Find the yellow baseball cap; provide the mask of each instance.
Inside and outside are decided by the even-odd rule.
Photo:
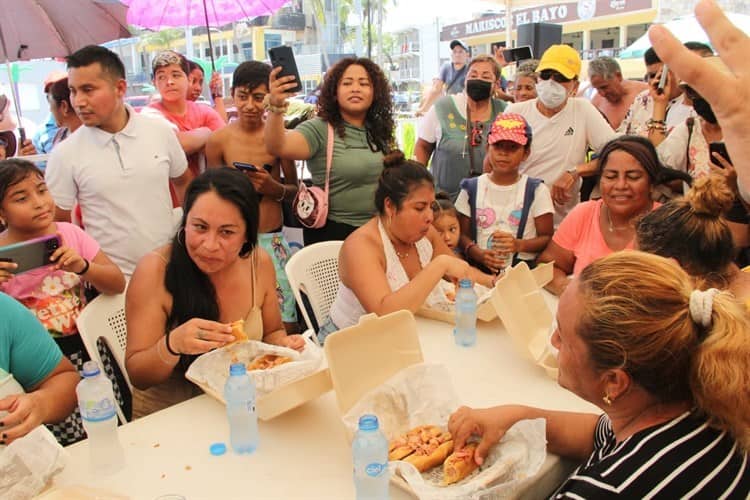
[[[552,45],[544,52],[542,56],[536,71],[540,72],[544,70],[556,70],[566,78],[571,79],[575,78],[580,74],[581,66],[581,60],[577,51],[568,45]]]

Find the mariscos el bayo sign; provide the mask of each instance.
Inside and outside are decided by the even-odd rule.
[[[541,22],[561,24],[571,22],[641,10],[653,9],[652,0],[579,0],[579,1],[548,5],[525,9],[513,10],[511,15],[512,29],[523,24]],[[440,37],[441,41],[446,41],[455,39],[506,31],[505,14],[499,14],[443,27]]]

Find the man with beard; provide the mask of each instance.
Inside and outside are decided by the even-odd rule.
[[[610,57],[603,56],[589,62],[588,71],[591,86],[597,90],[597,94],[591,99],[592,104],[604,114],[611,126],[615,129],[619,127],[635,98],[641,92],[649,87],[646,83],[623,79],[620,67],[616,60]]]
[[[285,329],[291,333],[298,331],[295,301],[284,269],[291,252],[282,232],[282,200],[293,200],[297,190],[297,177],[294,162],[290,160],[282,160],[268,153],[264,139],[265,115],[263,100],[268,93],[268,83],[271,66],[257,61],[245,61],[234,70],[231,92],[238,112],[238,118],[223,128],[212,133],[206,144],[206,160],[209,168],[225,166],[236,167],[240,163],[252,165],[254,169],[240,166],[251,181],[260,198],[259,244],[271,257],[276,269],[277,289]]]
[[[505,109],[506,105],[503,101],[492,98],[500,77],[500,67],[492,56],[482,55],[474,58],[469,62],[464,93],[445,96],[438,101],[421,122],[415,151],[416,159],[425,165],[432,159],[432,171],[435,181],[436,191],[446,191],[454,202],[459,192],[459,185],[462,179],[480,175],[483,170],[483,163],[486,151],[486,140],[494,118]]]
[[[581,68],[581,61],[578,52],[566,45],[553,45],[544,52],[537,68],[539,79],[536,87],[538,98],[509,105],[506,111],[522,115],[531,126],[534,136],[530,156],[521,164],[521,172],[532,177],[541,178],[551,188],[555,211],[555,225],[559,224],[562,218],[579,202],[580,178],[594,175],[597,170],[597,161],[584,163],[588,146],[597,152],[616,135],[600,112],[586,99],[573,98],[578,86],[578,78]]]

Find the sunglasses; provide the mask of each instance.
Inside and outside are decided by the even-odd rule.
[[[470,144],[473,148],[481,145],[483,141],[483,133],[484,123],[477,121],[472,123],[470,139]]]
[[[544,70],[539,73],[539,78],[545,81],[551,78],[558,83],[567,83],[572,80],[567,78],[560,73],[554,70]]]

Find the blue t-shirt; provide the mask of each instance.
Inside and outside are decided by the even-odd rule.
[[[0,292],[0,369],[10,373],[27,392],[43,381],[57,366],[62,358],[62,352],[47,331],[28,309],[7,295]]]

